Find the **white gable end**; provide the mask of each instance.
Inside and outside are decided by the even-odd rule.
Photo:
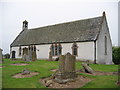
[[[96,51],[97,49],[96,53],[97,57],[96,58],[98,63],[105,64],[112,64],[112,45],[109,31],[106,20],[104,17],[101,29],[99,34],[98,39],[96,43],[96,49],[97,47]]]

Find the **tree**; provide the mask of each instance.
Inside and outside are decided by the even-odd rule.
[[[120,47],[112,47],[113,54],[112,57],[113,55],[113,60],[114,64],[120,64]]]
[[[4,54],[4,58],[8,59],[9,57],[10,59],[10,54],[8,53],[6,54]]]

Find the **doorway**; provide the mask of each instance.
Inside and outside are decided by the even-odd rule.
[[[15,58],[15,53],[17,52],[13,51],[12,52],[12,58]]]

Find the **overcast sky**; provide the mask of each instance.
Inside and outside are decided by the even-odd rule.
[[[106,13],[108,24],[113,45],[118,45],[118,1],[120,0],[98,0],[94,1],[92,0],[92,2],[78,0],[39,0],[39,2],[36,0],[29,0],[29,2],[24,0],[25,1],[21,0],[16,1],[12,0],[1,0],[0,3],[0,13],[1,11],[0,16],[0,38],[1,42],[0,43],[0,48],[4,49],[3,50],[3,53],[9,53],[9,49],[10,45],[16,37],[22,30],[22,23],[25,19],[26,20],[30,23],[28,23],[28,28],[33,28],[50,25],[77,20],[101,16],[103,11],[107,12]]]

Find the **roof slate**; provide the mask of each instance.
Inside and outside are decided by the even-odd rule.
[[[43,27],[30,29],[27,30],[23,30],[13,42],[11,45],[12,46],[26,45],[35,44],[45,44],[59,42],[73,42],[77,41],[75,42],[84,41],[92,41],[96,40],[96,38],[99,33],[101,25],[102,19],[103,16],[99,16],[99,17],[92,18],[81,20],[74,21],[65,23],[57,24]]]

